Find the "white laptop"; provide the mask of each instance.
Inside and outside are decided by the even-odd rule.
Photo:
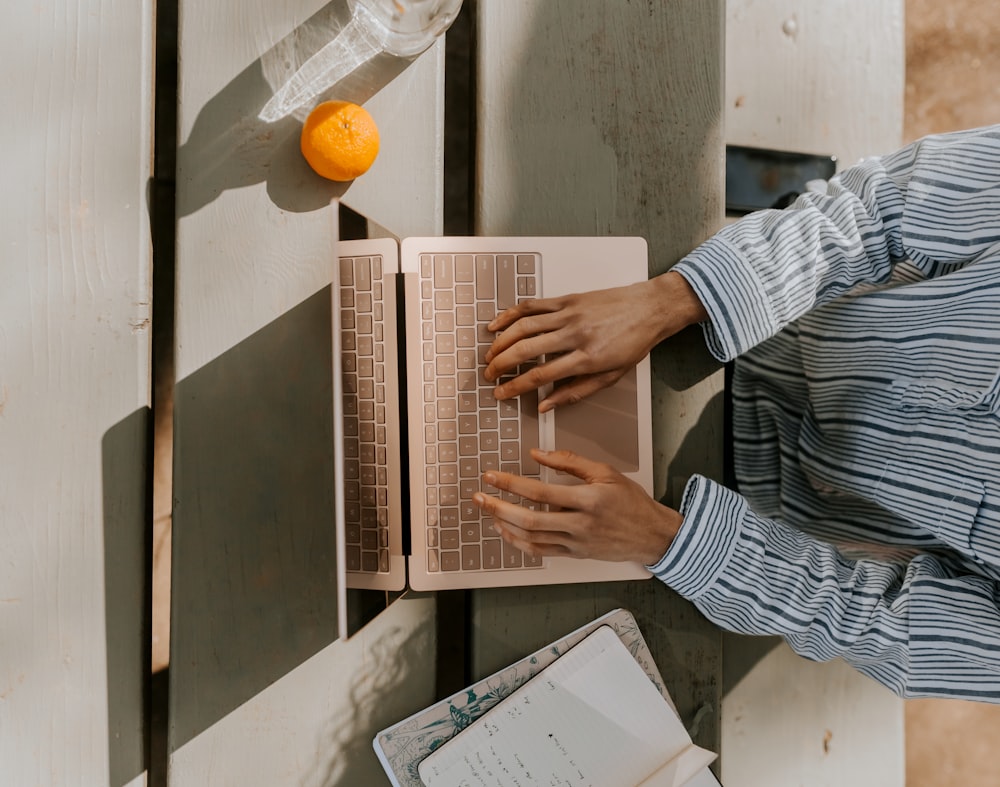
[[[616,385],[580,403],[538,415],[536,394],[498,403],[483,375],[483,355],[494,338],[484,327],[500,311],[524,298],[553,296],[632,283],[647,279],[647,248],[642,238],[576,237],[438,237],[339,241],[333,284],[335,348],[340,348],[336,416],[344,420],[337,460],[343,492],[338,498],[348,587],[381,590],[442,590],[649,578],[642,565],[567,558],[533,558],[506,545],[470,499],[488,469],[507,471],[556,483],[576,483],[574,478],[541,468],[528,456],[528,447],[565,448],[612,465],[652,493],[651,401],[648,357]]]

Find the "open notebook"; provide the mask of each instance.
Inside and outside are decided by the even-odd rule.
[[[626,609],[615,609],[502,669],[377,733],[372,744],[391,784],[400,787],[421,787],[449,770],[462,783],[462,762],[503,767],[501,759],[512,760],[515,772],[525,766],[538,770],[517,783],[570,784],[684,785],[688,787],[719,787],[719,783],[706,766],[715,756],[692,744],[634,616]],[[546,685],[555,682],[582,699],[587,696],[586,707],[575,706],[571,697],[546,696]],[[620,745],[622,734],[631,739],[628,766],[640,766],[631,778],[621,763],[625,753]],[[492,732],[499,738],[497,747],[483,752],[480,745]],[[603,630],[604,646],[592,651],[587,641]],[[474,776],[464,784],[497,784],[500,779],[476,781]],[[567,712],[554,719],[552,699]],[[639,739],[652,738],[652,747],[642,746]],[[617,643],[607,641],[609,631]],[[515,783],[512,776],[501,783]],[[610,765],[611,773],[599,773]],[[560,746],[553,748],[557,734]]]
[[[494,337],[485,327],[498,312],[524,298],[553,296],[632,283],[647,278],[647,246],[642,238],[441,237],[339,241],[333,292],[340,378],[334,392],[344,430],[336,465],[343,474],[341,504],[348,587],[384,590],[437,590],[649,578],[640,565],[564,558],[534,559],[505,545],[471,501],[484,471],[495,468],[558,483],[574,483],[575,479],[540,468],[529,456],[529,447],[564,448],[613,465],[652,493],[651,401],[648,358],[614,386],[580,403],[538,415],[536,394],[498,403],[483,375],[483,356]]]

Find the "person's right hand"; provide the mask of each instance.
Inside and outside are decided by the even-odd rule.
[[[613,384],[650,352],[654,346],[683,328],[707,318],[707,313],[687,281],[677,273],[669,272],[651,280],[623,287],[581,293],[554,298],[527,300],[503,312],[487,327],[499,333],[486,356],[485,377],[493,382],[525,362],[546,356],[545,361],[494,388],[496,399],[507,399],[560,380],[568,381],[556,387],[538,405],[539,412],[544,412],[562,404],[572,403]]]

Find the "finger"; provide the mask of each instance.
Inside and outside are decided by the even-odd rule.
[[[550,533],[544,532],[534,532],[530,533],[509,522],[495,521],[494,528],[504,541],[523,552],[536,556],[567,556],[572,554],[571,548],[560,540],[547,541],[541,540]]]
[[[496,316],[487,327],[489,331],[503,331],[526,316],[553,312],[561,308],[560,300],[556,299],[526,299],[515,306],[507,309]]]
[[[608,481],[619,474],[607,464],[586,458],[567,450],[547,451],[532,448],[531,453],[538,463],[555,470],[571,474],[589,484]],[[579,492],[579,487],[566,487],[576,499]]]
[[[563,529],[563,524],[568,524],[569,515],[552,513],[529,509],[523,506],[483,493],[476,493],[472,501],[493,519],[495,529],[500,533],[505,532],[522,544],[547,545],[558,545],[566,547],[571,540],[570,534]]]
[[[506,534],[508,540],[514,539],[518,542],[519,548],[524,549],[526,545],[531,545],[533,553],[537,553],[536,548],[545,547],[557,547],[560,552],[572,552],[573,540],[573,532],[578,526],[576,513],[571,511],[547,511],[525,506],[482,493],[476,493],[472,500],[493,520],[494,528],[498,533]]]
[[[582,400],[596,392],[612,385],[620,379],[624,372],[615,371],[598,374],[577,376],[570,381],[554,387],[549,395],[540,401],[538,407],[539,412],[546,412],[562,405],[573,404]],[[499,398],[494,392],[495,398]]]
[[[568,338],[558,331],[529,336],[501,350],[498,337],[485,357],[487,364],[484,374],[488,380],[496,380],[525,363],[548,356],[556,356],[572,348]]]
[[[580,362],[585,356],[577,350],[561,355],[556,355],[553,359],[532,367],[514,378],[495,387],[493,393],[496,399],[508,399],[557,381],[575,376],[579,371]],[[489,379],[489,370],[500,365],[502,357],[496,359],[487,369],[487,378]]]
[[[527,478],[507,473],[491,471],[484,474],[482,478],[483,483],[494,488],[505,491],[540,504],[561,509],[569,509],[576,508],[575,502],[578,497],[578,491],[573,491],[573,487],[545,483],[537,479]],[[519,510],[525,510],[522,505],[510,504]],[[498,501],[504,503],[508,501]]]
[[[516,317],[515,321],[505,326],[494,328],[496,321],[487,326],[487,330],[493,331],[497,333],[488,352],[487,361],[519,342],[523,342],[530,337],[550,334],[565,325],[565,317],[560,312],[548,311],[526,313]],[[505,312],[502,316],[522,307],[519,306]]]

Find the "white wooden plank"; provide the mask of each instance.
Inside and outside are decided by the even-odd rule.
[[[478,11],[476,225],[480,234],[638,234],[648,239],[651,275],[664,271],[721,224],[723,199],[722,77],[723,3],[581,3],[570,0],[479,0]],[[483,675],[617,604],[631,608],[637,616],[685,720],[704,719],[696,741],[717,747],[719,633],[661,583],[638,583],[474,592],[473,670]],[[695,471],[721,476],[722,442],[721,379],[696,333],[675,340],[668,352],[654,354],[654,430],[656,493],[675,500],[687,477]]]
[[[901,787],[905,784],[903,705],[893,694],[860,675],[842,661],[815,664],[799,657],[783,644],[766,655],[738,684],[729,688],[723,702],[722,782],[735,787],[794,787],[801,784],[813,787]]]
[[[181,0],[176,328],[176,395],[170,708],[170,784],[306,783],[340,744],[351,749],[351,774],[378,768],[369,742],[374,730],[362,725],[347,730],[339,743],[324,739],[323,720],[350,717],[359,704],[380,702],[387,691],[402,716],[433,700],[434,642],[423,643],[408,672],[392,668],[378,684],[352,685],[345,678],[384,658],[381,648],[401,630],[423,632],[433,626],[434,606],[427,601],[392,608],[353,639],[341,643],[331,627],[329,557],[334,522],[311,519],[261,521],[257,514],[278,499],[303,514],[317,511],[315,468],[330,459],[331,445],[273,439],[273,463],[305,469],[299,482],[285,476],[279,487],[244,485],[257,500],[240,501],[241,512],[229,519],[220,508],[223,493],[239,489],[247,468],[216,460],[226,452],[192,428],[191,415],[207,395],[249,373],[253,391],[236,406],[245,407],[261,385],[277,396],[287,378],[287,408],[317,408],[317,431],[330,428],[315,397],[315,375],[292,379],[293,359],[263,354],[270,337],[299,329],[304,349],[322,333],[321,291],[330,281],[334,252],[331,198],[338,197],[394,234],[434,234],[441,229],[442,45],[438,45],[408,66],[383,60],[332,95],[365,102],[379,125],[383,145],[377,162],[365,176],[347,187],[323,181],[308,169],[297,150],[301,116],[265,125],[256,116],[282,78],[332,36],[345,17],[346,1],[287,0],[264,2]],[[255,467],[267,465],[265,445]],[[229,393],[242,399],[238,384]]]
[[[42,5],[20,2],[6,5],[0,37],[0,91],[5,99],[0,164],[6,183],[0,220],[3,253],[0,268],[0,681],[0,783],[14,785],[126,784],[143,782],[143,677],[148,656],[143,587],[149,383],[150,255],[146,194],[150,158],[152,3],[111,0],[70,0]]]
[[[787,0],[727,0],[726,133],[727,143],[837,155],[840,169],[865,156],[892,151],[902,139],[904,65],[903,0],[846,0],[805,4]],[[732,635],[724,638],[725,674],[739,676],[739,681],[727,680],[722,708],[723,782],[742,785],[900,785],[904,783],[902,702],[890,692],[838,662],[816,664],[796,657],[784,643],[752,655],[761,643]]]
[[[426,685],[429,681],[425,667],[434,656],[434,601],[432,596],[398,599],[378,621],[344,643],[339,640],[249,700],[247,704],[172,753],[170,782],[177,785],[210,784],[222,787],[254,785],[295,785],[303,787],[328,787],[332,785],[378,785],[386,782],[384,773],[373,752],[372,741],[377,732],[425,706],[405,688],[409,682]]]
[[[904,82],[903,0],[834,0],[830,2],[803,3],[792,0],[728,0],[726,26],[726,143],[838,155],[840,167],[851,165],[862,157],[887,152],[902,142],[902,106]]]
[[[326,214],[331,199],[338,198],[398,236],[439,233],[442,225],[443,42],[421,56],[366,103],[380,128],[380,153],[372,169],[357,181],[346,186],[322,180],[308,168],[298,151],[301,112],[271,125],[257,120],[257,113],[275,88],[264,77],[264,62],[291,45],[286,39],[304,36],[289,20],[297,20],[300,26],[335,34],[336,15],[330,10],[317,11],[317,0],[285,0],[279,3],[202,3],[201,0],[181,0],[178,206],[177,379],[182,378],[329,281],[329,271],[322,263],[330,257],[330,227]],[[371,83],[331,94],[359,101],[373,89]],[[346,0],[335,0],[324,9],[343,7]],[[233,18],[245,20],[233,30]],[[382,71],[392,76],[391,62]]]

